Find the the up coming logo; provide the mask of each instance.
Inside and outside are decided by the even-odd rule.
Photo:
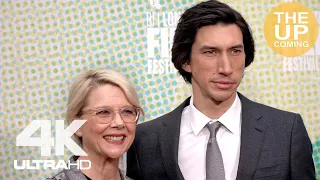
[[[288,57],[294,57],[299,56],[309,51],[315,44],[317,39],[318,33],[318,25],[316,17],[314,13],[307,7],[297,2],[290,2],[281,4],[274,8],[272,10],[266,17],[264,25],[264,33],[266,41],[273,51],[281,55]]]

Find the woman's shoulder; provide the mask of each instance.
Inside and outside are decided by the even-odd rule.
[[[86,178],[83,174],[79,169],[75,168],[75,166],[71,166],[70,169],[64,169],[59,172],[52,177],[46,179],[49,180],[71,180],[75,179],[80,180],[86,180]],[[74,156],[70,157],[69,161],[74,164],[78,158],[80,156]]]
[[[53,176],[53,177],[48,178],[45,180],[69,180],[69,179],[66,174],[64,170],[61,171]]]
[[[85,176],[80,170],[76,169],[77,170],[71,169],[65,169],[61,171],[52,177],[46,179],[49,180],[75,180],[73,179],[82,180],[87,180],[87,178]]]
[[[83,177],[84,179],[85,180],[86,180],[85,176],[79,176],[79,174],[78,173],[71,170],[63,170],[61,171],[52,177],[46,179],[49,180],[71,180],[74,178],[70,178],[69,179],[70,175],[74,177],[80,178],[82,180]],[[126,176],[125,172],[121,170],[120,169],[121,180],[134,180]],[[70,172],[67,172],[68,171]]]

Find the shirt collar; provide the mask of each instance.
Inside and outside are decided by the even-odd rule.
[[[236,97],[232,105],[220,118],[216,119],[211,119],[198,110],[193,104],[193,96],[191,97],[190,102],[189,110],[191,119],[190,120],[191,127],[195,135],[197,136],[200,132],[206,125],[209,121],[218,121],[224,125],[231,133],[236,135],[240,134],[241,116],[241,102],[237,94],[236,93]]]

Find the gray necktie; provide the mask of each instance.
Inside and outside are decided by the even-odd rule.
[[[219,122],[210,122],[206,125],[210,132],[210,137],[207,145],[206,158],[206,179],[209,180],[225,180],[225,175],[223,161],[220,149],[219,148],[216,138],[216,133],[219,128],[222,124]]]

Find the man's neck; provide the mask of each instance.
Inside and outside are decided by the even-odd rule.
[[[219,102],[218,102],[211,98],[205,98],[202,96],[193,96],[193,105],[202,113],[211,119],[217,119],[221,117],[232,105],[235,100],[236,96],[236,93],[234,93],[230,98],[225,101]]]

